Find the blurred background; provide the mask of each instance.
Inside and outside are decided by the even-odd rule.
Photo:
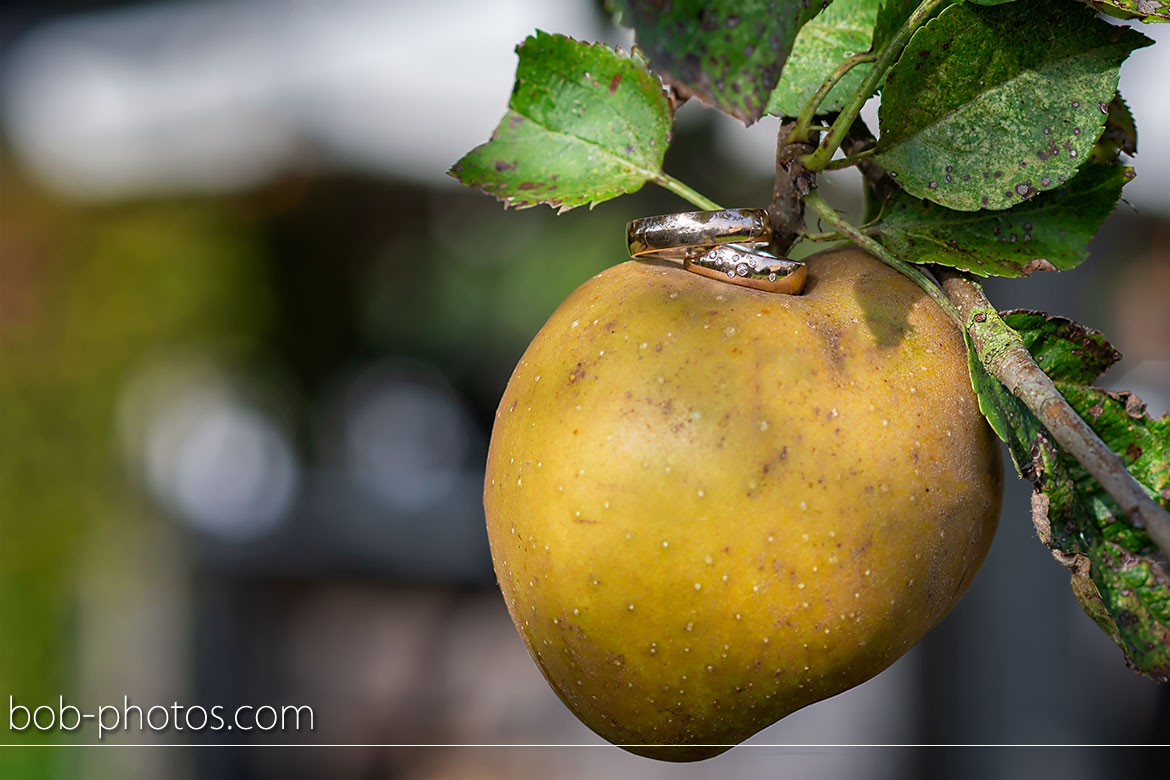
[[[312,705],[313,732],[221,733],[117,732],[102,741],[181,747],[0,750],[0,777],[345,778],[710,777],[1033,777],[1040,769],[1071,780],[1154,768],[1136,752],[742,747],[700,766],[661,765],[605,746],[560,704],[528,657],[495,589],[480,503],[483,468],[493,411],[516,360],[557,303],[594,272],[622,260],[625,221],[688,206],[654,187],[586,212],[511,211],[445,177],[447,166],[488,137],[506,106],[515,67],[514,46],[535,29],[629,45],[593,0],[431,0],[241,0],[9,2],[0,11],[0,692],[23,704],[170,703]],[[1026,485],[1010,474],[1000,532],[979,580],[947,621],[885,673],[857,689],[793,715],[751,740],[758,745],[933,743],[1164,743],[1170,736],[1170,694],[1126,669],[1120,653],[1073,602],[1065,574],[1034,536]],[[1108,384],[1138,391],[1157,415],[1170,409],[1170,156],[1170,103],[1146,74],[1170,71],[1170,35],[1145,27],[1162,45],[1135,53],[1121,85],[1141,130],[1137,179],[1093,246],[1094,257],[1076,272],[987,285],[994,302],[1064,314],[1104,331],[1126,356]],[[765,205],[770,196],[775,119],[747,129],[697,105],[682,109],[665,169],[723,204]],[[75,734],[4,731],[0,743],[92,743],[93,729]],[[438,747],[247,748],[257,742],[423,745]],[[859,207],[847,176],[826,185],[842,209]],[[592,747],[441,747],[459,745],[588,745]]]

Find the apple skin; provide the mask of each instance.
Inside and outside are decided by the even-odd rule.
[[[540,331],[515,369],[496,415],[484,484],[487,529],[499,585],[519,634],[555,692],[584,723],[606,739],[638,753],[668,760],[696,760],[716,755],[795,710],[858,685],[890,665],[944,616],[968,587],[986,555],[1000,515],[1002,487],[1001,449],[980,413],[969,380],[965,346],[956,325],[912,282],[863,252],[847,248],[813,255],[803,295],[774,294],[712,281],[667,263],[630,261],[594,276],[567,298]]]

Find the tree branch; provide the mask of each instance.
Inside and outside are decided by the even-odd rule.
[[[978,283],[963,273],[947,268],[939,268],[937,272],[945,292],[958,309],[978,355],[986,370],[994,376],[1031,410],[1065,451],[1072,455],[1109,494],[1134,525],[1144,529],[1164,555],[1170,558],[1170,515],[1151,498],[1127,469],[1124,463],[1096,434],[1067,402],[1033,358],[1017,335],[996,317],[988,317],[986,313],[996,311]]]
[[[778,257],[784,257],[799,236],[804,224],[804,198],[812,190],[816,177],[803,166],[802,158],[813,150],[820,133],[812,132],[812,143],[790,143],[795,122],[782,123],[778,133],[773,198],[768,210],[773,232],[769,250]]]
[[[978,283],[968,275],[951,268],[934,266],[948,301],[958,313],[961,325],[969,334],[983,366],[1032,411],[1060,445],[1081,464],[1114,500],[1135,526],[1144,529],[1162,553],[1170,559],[1170,514],[1154,501],[1126,468],[1123,461],[1108,447],[1072,408],[1032,357],[1017,334],[995,317],[985,316],[990,312],[997,312]],[[871,161],[865,159],[858,167],[883,200],[897,187],[885,171]],[[875,252],[865,240],[877,244],[855,228],[851,231],[833,226],[859,245],[886,260],[882,253]],[[992,349],[991,345],[1005,344],[1009,347]],[[851,133],[860,135],[861,128],[854,128]]]

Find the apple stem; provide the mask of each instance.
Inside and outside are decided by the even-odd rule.
[[[862,161],[873,155],[875,150],[873,146],[854,154],[833,160],[826,164],[824,170],[837,170],[850,167],[857,165]]]
[[[718,210],[723,209],[720,205],[674,177],[661,171],[653,180],[656,184],[681,197],[702,210]]]
[[[896,258],[881,244],[844,219],[815,190],[805,196],[804,203],[817,212],[818,216],[843,236],[911,279],[939,305],[960,328],[963,321],[958,310],[936,282],[924,271],[917,266]]]
[[[800,232],[800,239],[815,242],[823,242],[849,240],[838,232],[822,232],[818,233],[805,230]]]
[[[944,290],[960,312],[966,330],[985,369],[994,376],[1040,420],[1060,446],[1078,461],[1114,500],[1122,511],[1136,527],[1143,528],[1163,554],[1170,558],[1170,515],[1146,491],[1127,469],[1121,458],[1109,448],[1067,402],[1048,376],[1036,363],[1018,335],[1000,319],[979,283],[967,275],[954,269],[939,267],[937,272]]]

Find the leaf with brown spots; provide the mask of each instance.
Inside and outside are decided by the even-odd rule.
[[[1004,321],[1019,334],[1038,365],[1055,381],[1074,384],[1090,384],[1121,359],[1121,355],[1106,339],[1102,333],[1066,318],[1029,310],[1019,309],[1002,313]]]
[[[721,111],[751,124],[762,116],[801,27],[829,4],[829,0],[650,0],[617,0],[622,23],[634,29],[638,46],[646,52],[655,71],[683,94],[696,97]]]
[[[1138,32],[1108,24],[1087,7],[1070,4],[1053,5],[1049,0],[1017,0],[991,7],[963,3],[950,6],[916,32],[885,81],[879,117],[881,135],[873,158],[909,193],[959,211],[1008,208],[1067,181],[1088,158],[1104,128],[1108,104],[1116,92],[1120,65],[1132,51],[1152,42]]]
[[[768,99],[767,114],[796,117],[823,82],[845,58],[869,48],[880,4],[879,0],[835,0],[831,6],[802,27],[776,87]],[[871,67],[866,63],[854,68],[834,86],[822,102],[818,111],[823,114],[841,110],[862,82]]]
[[[1030,411],[984,370],[968,341],[973,384],[982,410],[1007,446],[1019,470],[1034,485],[1033,520],[1041,539],[1070,571],[1074,593],[1084,609],[1123,650],[1128,664],[1137,671],[1160,682],[1170,680],[1170,564],[1143,530],[1131,524],[1104,490],[1077,461],[1062,450]],[[1049,317],[1036,312],[1011,312],[1004,317],[1006,323],[1017,330],[1027,347],[1074,409],[1114,452],[1123,457],[1130,472],[1164,507],[1170,508],[1170,417],[1149,419],[1143,403],[1130,393],[1114,393],[1086,385],[1119,357],[1102,335],[1063,318]]]
[[[887,200],[877,222],[868,230],[898,257],[908,262],[933,263],[959,268],[981,276],[1020,277],[1036,272],[1073,269],[1087,258],[1089,241],[1116,206],[1124,184],[1134,176],[1132,168],[1091,162],[1058,189],[1040,193],[1013,208],[999,211],[961,212],[897,191]],[[946,179],[958,174],[944,170]]]
[[[672,108],[660,82],[639,55],[538,31],[518,47],[519,63],[508,111],[488,142],[472,150],[448,171],[466,186],[477,188],[518,209],[546,203],[563,211],[582,205],[592,205],[640,189],[646,181],[659,177],[672,121]]]

